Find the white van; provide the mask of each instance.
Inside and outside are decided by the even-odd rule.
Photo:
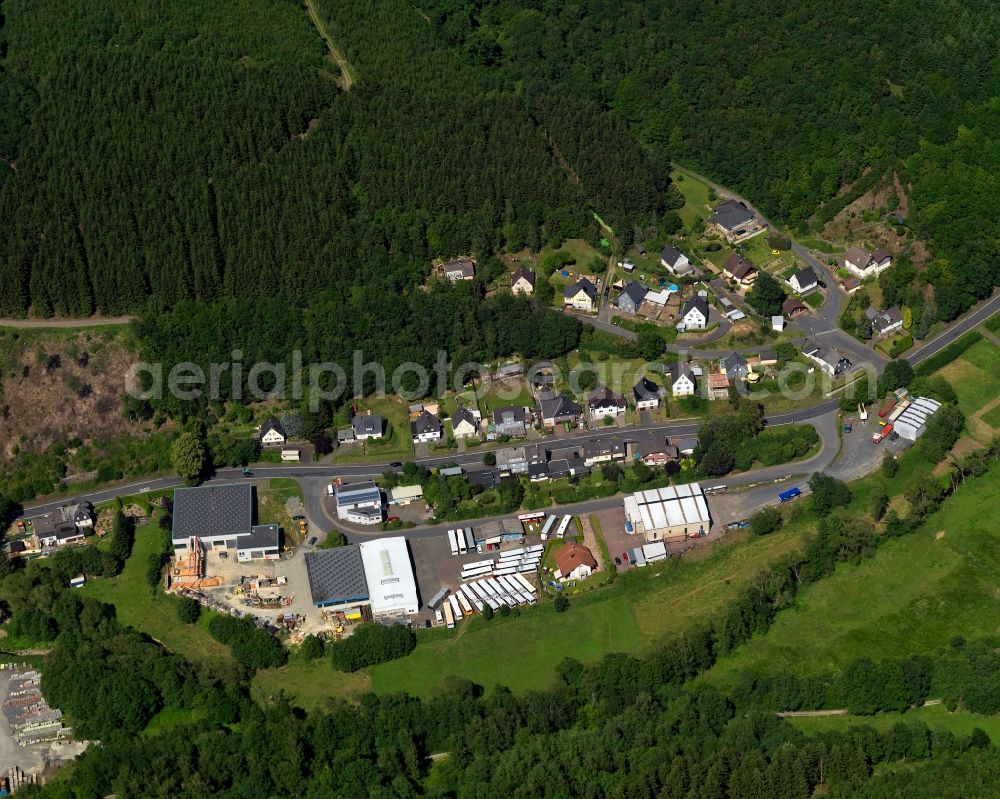
[[[332,483],[327,485],[327,495],[331,497],[333,497],[335,492],[334,491],[334,487]]]

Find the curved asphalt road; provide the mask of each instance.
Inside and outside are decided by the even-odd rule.
[[[796,464],[757,470],[727,478],[727,484],[736,486],[775,479],[783,475],[815,471],[830,466],[839,451],[839,435],[836,429],[836,412],[840,400],[833,398],[806,408],[765,417],[769,426],[808,421],[815,426],[823,439],[823,448],[817,456]],[[304,488],[307,514],[311,520],[321,519],[328,523],[316,528],[336,525],[321,506],[328,478],[367,478],[379,476],[389,467],[388,462],[345,465],[302,465],[290,466],[258,465],[253,467],[256,478],[287,477],[297,479]],[[979,304],[947,329],[915,351],[907,360],[914,365],[933,355],[1000,310],[1000,292]],[[179,487],[184,482],[174,474],[132,482],[87,493],[88,500],[97,503],[142,492]],[[696,434],[700,421],[633,426],[630,431],[661,431],[669,438]],[[482,451],[415,459],[421,465],[432,466],[448,463],[466,465],[482,463]],[[612,498],[563,506],[569,512],[587,512],[615,506],[621,498]],[[66,501],[62,500],[30,504],[23,509],[28,515],[40,515],[54,510]],[[575,438],[620,435],[619,431],[599,432],[585,430],[558,437],[559,442]],[[242,469],[219,469],[208,482],[242,479]],[[413,528],[422,536],[440,532],[440,528]]]

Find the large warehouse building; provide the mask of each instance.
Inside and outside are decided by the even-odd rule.
[[[415,577],[405,537],[390,537],[348,546],[311,552],[305,555],[312,600],[315,606],[336,610],[343,610],[349,618],[358,618],[370,612],[373,617],[392,618],[418,613],[419,606]]]
[[[940,408],[940,402],[927,398],[920,397],[913,399],[911,403],[892,425],[900,437],[914,442],[926,429],[927,420]]]
[[[641,491],[625,497],[626,529],[636,534],[643,535],[647,541],[661,541],[682,540],[707,533],[711,526],[711,519],[704,493],[698,482]]]
[[[196,538],[205,549],[235,550],[238,561],[248,561],[256,559],[278,559],[280,549],[280,531],[277,525],[254,525],[254,502],[252,485],[248,482],[175,489],[172,514],[172,542],[176,555],[186,554],[191,543]]]

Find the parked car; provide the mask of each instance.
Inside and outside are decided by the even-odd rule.
[[[395,522],[400,521],[400,517],[396,516],[389,516],[386,521],[389,522]]]
[[[403,463],[398,461],[394,461],[389,464],[391,468],[401,468],[403,465]]]
[[[307,545],[311,546],[315,545],[318,539],[315,535],[308,540]]]
[[[293,520],[297,521],[301,521],[305,519],[304,515],[299,514],[292,516]]]
[[[620,558],[616,556],[614,559],[616,566],[621,566],[622,562]]]
[[[627,563],[629,562],[629,557],[627,552],[623,552],[622,557],[623,561]]]

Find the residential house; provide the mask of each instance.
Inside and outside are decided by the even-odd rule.
[[[464,407],[459,406],[451,418],[453,435],[456,440],[479,437],[480,428],[480,415],[478,411],[472,411]]]
[[[47,547],[60,546],[84,540],[85,533],[70,520],[65,519],[61,508],[50,513],[32,519],[32,527],[40,545]]]
[[[776,350],[770,349],[763,349],[758,352],[759,365],[766,366],[776,365],[778,361]]]
[[[496,451],[496,466],[501,474],[522,474],[528,472],[529,456],[528,449],[523,446],[509,447],[501,448]]]
[[[723,271],[724,275],[736,281],[742,285],[747,286],[751,285],[756,279],[758,272],[757,268],[752,262],[740,255],[733,253],[728,257],[723,266]]]
[[[719,363],[721,372],[727,376],[731,382],[737,382],[746,379],[749,369],[747,361],[742,355],[734,351],[731,354],[720,359]]]
[[[708,398],[711,400],[729,398],[730,380],[728,376],[724,374],[710,374],[708,377]]]
[[[641,460],[648,466],[662,466],[671,460],[676,461],[680,457],[676,446],[671,445],[664,434],[652,431],[643,431],[630,436],[626,441],[626,460],[630,462]]]
[[[618,416],[626,412],[626,402],[624,397],[615,393],[605,386],[601,386],[594,390],[588,397],[588,406],[591,419],[595,420]]]
[[[521,437],[526,437],[526,425],[530,423],[530,419],[524,407],[511,406],[496,409],[493,414],[493,418],[496,435],[500,436]]]
[[[568,542],[556,551],[554,557],[557,568],[555,576],[562,581],[588,578],[597,569],[598,565],[596,560],[588,548],[576,542]]]
[[[642,376],[633,388],[633,394],[636,409],[641,411],[655,409],[659,406],[660,402],[659,387],[645,376]]]
[[[287,437],[283,427],[277,418],[273,416],[269,416],[259,428],[260,438],[262,446],[281,446],[286,443]]]
[[[518,363],[507,363],[499,366],[495,374],[496,379],[505,379],[517,377],[524,373],[524,366]]]
[[[709,220],[709,225],[724,236],[732,243],[747,239],[760,232],[764,229],[754,213],[743,203],[733,198],[718,205]]]
[[[695,296],[688,299],[682,306],[679,313],[678,321],[684,324],[687,330],[699,330],[707,328],[709,317],[709,304],[705,297]]]
[[[633,281],[626,285],[618,297],[616,301],[618,308],[622,311],[633,315],[637,313],[648,291],[647,287],[637,281]]]
[[[782,305],[782,314],[791,319],[799,317],[808,312],[808,307],[798,299],[790,298],[784,301]]]
[[[355,440],[362,441],[370,439],[377,439],[383,437],[384,425],[384,419],[380,415],[369,412],[368,413],[352,417],[352,426]]]
[[[820,345],[814,342],[807,342],[802,349],[802,353],[816,364],[827,375],[834,378],[849,371],[852,366],[852,362],[837,351],[825,346]]]
[[[564,395],[558,395],[540,401],[540,409],[543,425],[548,428],[552,428],[559,424],[567,422],[575,423],[579,420],[581,413],[581,406]]]
[[[674,397],[689,396],[695,394],[696,388],[696,376],[688,365],[676,363],[664,365],[663,370],[668,382],[671,393]]]
[[[870,307],[865,310],[865,315],[871,323],[873,334],[877,336],[884,336],[902,328],[902,313],[897,305],[885,310],[878,311]]]
[[[426,410],[422,410],[410,423],[411,438],[413,443],[423,443],[436,441],[440,441],[442,437],[443,426],[439,418]]]
[[[512,273],[511,280],[511,290],[514,295],[532,295],[534,291],[536,279],[536,273],[532,270],[523,267],[519,267]]]
[[[461,258],[443,263],[440,268],[441,272],[446,279],[452,282],[473,280],[475,276],[475,269],[474,262],[468,258]]]
[[[621,260],[618,265],[626,272],[630,274],[634,272],[637,266],[634,263],[627,260]]]
[[[813,269],[807,266],[794,274],[789,278],[788,283],[794,290],[800,294],[804,294],[817,288],[819,284],[817,277]]]
[[[591,311],[595,310],[595,304],[597,299],[598,293],[597,289],[593,283],[586,278],[582,278],[564,291],[564,300],[566,305],[576,310],[587,311]]]
[[[876,249],[871,252],[856,246],[848,249],[844,257],[844,267],[862,279],[879,274],[892,265],[892,258],[890,253],[883,249]]]
[[[693,269],[688,258],[678,249],[668,244],[661,252],[661,265],[675,275],[679,276],[687,274],[693,271]]]
[[[617,437],[606,436],[585,439],[583,446],[583,461],[586,466],[591,467],[604,463],[625,460],[627,447],[625,441]]]
[[[480,486],[484,488],[493,488],[499,486],[503,478],[499,469],[493,468],[471,470],[466,474],[466,478],[471,485]]]

